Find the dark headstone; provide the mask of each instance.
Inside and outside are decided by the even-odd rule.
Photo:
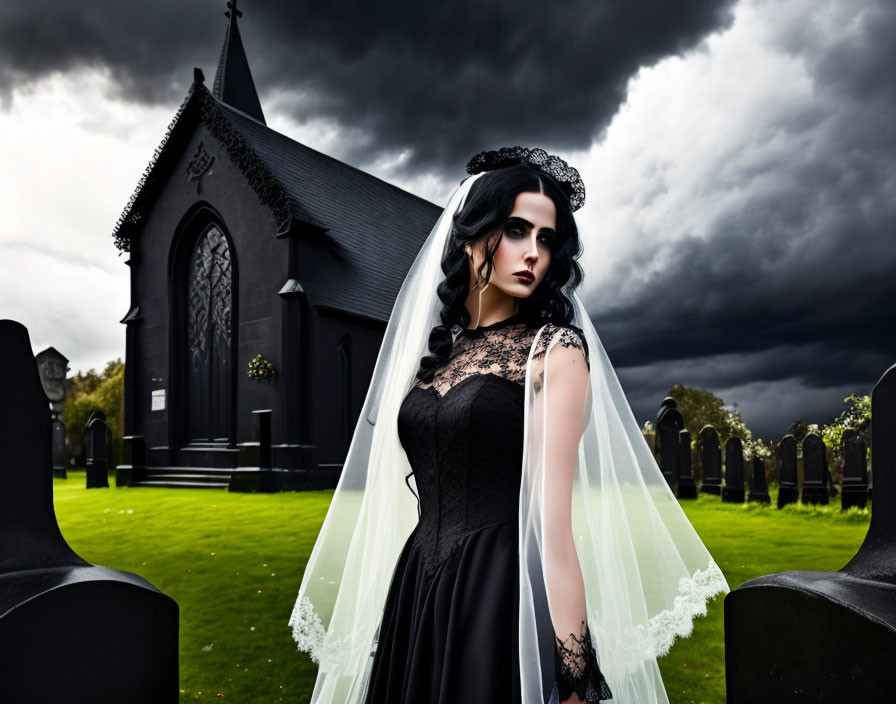
[[[842,441],[844,464],[841,505],[843,511],[853,506],[858,506],[862,508],[866,506],[868,494],[868,477],[866,456],[867,451],[864,439],[853,430],[849,429],[844,432]]]
[[[753,472],[748,501],[753,502],[770,503],[765,467],[765,461],[760,457],[755,456],[752,458]]]
[[[108,487],[108,466],[107,461],[109,449],[108,428],[104,411],[95,409],[88,418],[84,431],[84,438],[86,474],[86,488]]]
[[[0,687],[0,702],[26,702],[34,704],[97,702],[174,703],[178,701],[178,605],[138,575],[89,564],[72,551],[61,535],[53,510],[51,463],[51,417],[25,327],[5,319],[0,323],[0,386],[5,394],[0,409],[0,444],[4,449],[0,471]]]
[[[281,483],[272,468],[271,423],[271,417],[272,413],[270,409],[254,410],[257,441],[243,443],[239,444],[239,466],[231,473],[228,490],[238,492],[277,492]]]
[[[779,472],[779,489],[777,505],[780,510],[786,504],[798,502],[799,496],[797,462],[797,451],[795,438],[789,434],[783,437],[777,447],[777,457]]]
[[[52,446],[51,451],[53,476],[63,478],[67,476],[66,426],[59,417],[53,417],[52,422],[51,440]]]
[[[64,413],[65,399],[65,380],[68,369],[68,359],[54,348],[50,347],[35,355],[35,360],[38,367],[41,384],[54,416],[60,416]]]
[[[701,492],[720,496],[722,486],[721,453],[719,436],[715,428],[710,425],[705,425],[700,432],[700,437],[702,452],[703,477],[701,487]]]
[[[691,443],[691,437],[689,431],[682,429],[679,433],[678,447],[679,451],[678,463],[679,471],[677,494],[678,499],[692,499],[697,497],[697,486],[692,472]]]
[[[666,396],[663,400],[658,411],[655,426],[655,428],[658,428],[660,417],[670,408],[677,408],[677,402],[672,396]],[[660,443],[659,434],[657,431],[654,437],[654,453],[659,462],[660,452]]]
[[[803,454],[804,477],[802,491],[802,503],[815,503],[826,504],[830,501],[826,479],[831,479],[827,467],[825,446],[821,438],[816,433],[808,433],[802,442]]]
[[[722,490],[722,501],[726,502],[743,503],[745,498],[743,445],[741,439],[736,437],[730,437],[726,443],[725,456],[725,484]]]
[[[678,464],[679,458],[679,451],[678,447],[679,433],[684,427],[683,415],[671,405],[667,405],[658,416],[656,431],[657,442],[659,443],[660,463],[661,470],[669,486],[674,490],[680,473]]]
[[[886,469],[879,474],[869,530],[858,553],[838,572],[788,571],[751,579],[730,592],[724,599],[727,704],[744,704],[756,702],[811,702],[818,704],[853,702],[880,704],[893,702],[893,655],[896,651],[896,475],[891,471],[896,465],[896,364],[885,373],[872,392],[872,466]],[[818,657],[818,644],[837,644],[833,657]]]

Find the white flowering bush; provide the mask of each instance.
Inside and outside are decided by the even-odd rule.
[[[765,459],[771,456],[771,449],[760,439],[753,439],[752,433],[747,427],[742,419],[739,411],[730,406],[723,406],[731,431],[731,437],[738,437],[742,440],[744,451],[744,459],[751,462],[753,457],[757,457]]]
[[[833,453],[838,455],[842,454],[842,442],[845,431],[850,429],[859,434],[863,433],[870,427],[871,419],[871,395],[858,396],[853,394],[843,400],[850,405],[846,408],[830,423],[822,428],[820,434],[828,450]],[[870,446],[867,451],[870,453]]]

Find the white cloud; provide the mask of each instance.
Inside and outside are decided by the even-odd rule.
[[[13,93],[11,105],[0,113],[0,153],[4,154],[0,177],[0,317],[15,319],[27,326],[35,353],[52,345],[69,358],[71,371],[102,368],[108,360],[124,356],[124,327],[118,323],[129,308],[129,278],[124,256],[119,257],[111,235],[116,222],[177,108],[150,108],[113,99],[113,86],[105,72],[83,71],[51,75]]]
[[[588,190],[588,201],[579,218],[585,241],[583,263],[588,277],[587,299],[599,308],[601,295],[617,298],[637,294],[665,262],[654,254],[684,236],[708,242],[721,220],[776,186],[777,166],[799,151],[808,134],[788,133],[787,126],[796,113],[814,109],[811,81],[799,56],[791,55],[769,43],[769,27],[777,21],[778,7],[759,2],[740,2],[736,8],[733,27],[708,36],[698,47],[681,57],[671,57],[641,71],[629,82],[628,99],[607,129],[603,140],[587,153],[576,156]]]

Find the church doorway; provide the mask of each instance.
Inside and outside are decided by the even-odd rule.
[[[231,247],[222,229],[217,223],[206,221],[198,230],[198,237],[184,237],[184,244],[193,243],[182,251],[180,285],[178,325],[181,369],[179,387],[181,391],[180,418],[180,446],[192,447],[227,446],[232,444],[232,423],[234,403],[233,349],[234,265]]]

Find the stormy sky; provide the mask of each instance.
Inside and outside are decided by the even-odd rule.
[[[848,393],[867,393],[896,357],[896,81],[896,7],[887,0],[694,0],[676,3],[589,1],[545,3],[292,3],[275,0],[244,1],[240,29],[270,127],[443,205],[473,153],[521,143],[559,154],[581,171],[587,190],[586,205],[576,214],[585,249],[581,262],[587,276],[580,291],[640,423],[654,416],[664,394],[675,382],[711,390],[739,409],[755,435],[777,440],[797,415],[810,422],[826,422],[840,410]],[[115,223],[199,66],[212,82],[225,27],[223,1],[142,3],[1,0],[0,15],[0,314],[28,325],[36,352],[51,344],[70,358],[71,371],[101,366],[124,352],[122,317],[129,307],[127,270],[110,237]]]

